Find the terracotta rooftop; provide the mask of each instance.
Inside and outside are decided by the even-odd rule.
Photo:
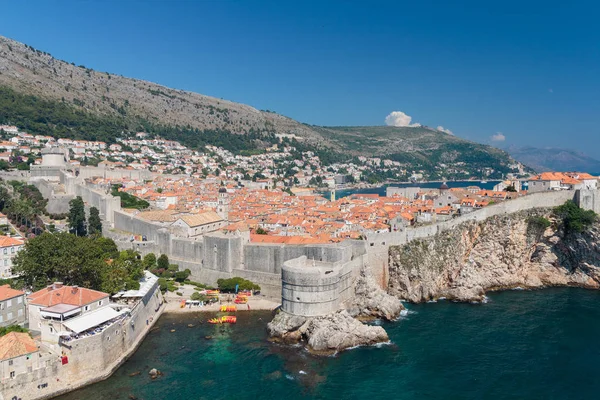
[[[38,351],[38,349],[35,343],[28,333],[18,332],[10,332],[0,338],[0,360],[7,360]]]
[[[13,237],[5,236],[0,236],[0,247],[19,246],[24,244],[24,241]]]
[[[83,306],[108,297],[109,294],[90,289],[71,286],[65,286],[55,283],[28,296],[29,304],[40,305],[40,306],[49,307],[58,304],[68,304],[72,305]]]
[[[26,294],[24,292],[14,289],[11,288],[10,285],[7,284],[5,285],[0,286],[0,301],[2,301]]]
[[[218,222],[223,220],[216,212],[212,211],[202,213],[198,214],[187,215],[181,216],[177,219],[180,219],[189,226],[192,227]]]

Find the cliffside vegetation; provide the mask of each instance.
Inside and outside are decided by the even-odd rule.
[[[576,233],[581,233],[590,227],[597,220],[597,216],[593,210],[584,210],[571,200],[570,200],[560,206],[555,208],[554,212],[557,217],[561,218],[565,229],[565,234]]]

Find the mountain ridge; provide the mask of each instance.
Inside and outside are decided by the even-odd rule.
[[[385,156],[408,165],[423,165],[428,168],[438,162],[466,163],[476,153],[477,169],[486,165],[478,162],[487,158],[489,166],[504,173],[510,170],[509,165],[516,163],[504,151],[447,134],[428,127],[323,127],[302,123],[273,112],[259,110],[251,106],[187,91],[169,88],[163,85],[95,70],[63,61],[25,44],[0,36],[0,89],[5,88],[0,97],[4,110],[0,110],[0,123],[18,119],[29,125],[29,129],[42,131],[46,128],[55,134],[59,133],[72,136],[87,135],[89,130],[96,131],[94,124],[103,125],[102,130],[111,132],[143,130],[153,130],[170,139],[182,138],[182,143],[190,147],[201,147],[206,144],[216,144],[239,152],[243,147],[263,149],[279,140],[282,136],[294,140],[294,144],[303,150],[319,149],[323,152],[337,153],[337,157],[329,157],[332,161],[360,155],[374,157]],[[31,113],[25,119],[22,114],[23,103]],[[79,118],[87,121],[78,125],[71,122]],[[106,138],[109,133],[92,136]],[[45,110],[35,110],[44,104]]]
[[[570,149],[548,147],[546,148],[539,148],[531,146],[518,147],[516,146],[508,146],[505,150],[515,159],[526,164],[538,172],[547,171],[555,171],[559,172],[576,171],[595,173],[600,172],[600,161],[582,152]]]

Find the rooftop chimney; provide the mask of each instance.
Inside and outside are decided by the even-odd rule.
[[[72,287],[72,294],[73,294],[77,293],[78,289],[78,286],[76,285]]]
[[[52,284],[53,289],[58,289],[63,287],[63,283],[61,282],[54,282],[53,286]]]

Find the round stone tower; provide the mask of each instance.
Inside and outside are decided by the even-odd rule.
[[[338,310],[340,306],[340,266],[333,263],[317,262],[310,260],[305,256],[283,262],[282,270],[282,310],[288,314],[307,317],[327,315]]]

